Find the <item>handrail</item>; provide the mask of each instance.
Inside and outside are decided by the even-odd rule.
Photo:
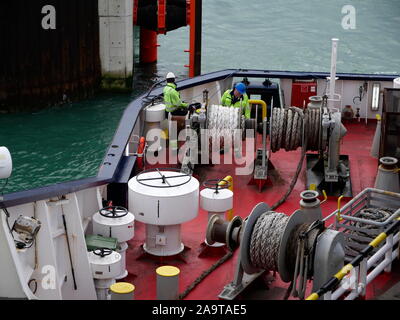
[[[344,196],[342,195],[338,198],[338,202],[337,217],[337,221],[339,222],[344,220],[341,215],[341,201]]]
[[[125,148],[136,124],[140,113],[144,106],[142,105],[146,97],[150,95],[159,96],[162,94],[162,88],[155,88],[138,97],[128,105],[124,112],[112,141],[108,149],[98,172],[97,177],[66,182],[39,188],[7,194],[4,197],[3,201],[0,201],[0,207],[9,207],[29,203],[33,201],[43,200],[50,197],[62,195],[113,182],[118,174],[123,161]],[[325,72],[295,72],[287,71],[235,69],[227,69],[206,74],[190,79],[186,79],[178,82],[179,91],[185,89],[215,81],[223,80],[229,77],[268,78],[295,79],[325,79],[329,74]],[[388,75],[340,73],[336,75],[342,80],[375,81],[392,81],[400,76],[400,75]]]
[[[258,105],[258,104],[262,106],[262,119],[264,120],[267,116],[267,105],[265,101],[261,100],[249,100],[249,104],[251,105],[252,104]]]
[[[306,300],[317,300],[326,293],[336,288],[343,278],[355,268],[359,266],[362,261],[376,248],[390,235],[399,230],[400,226],[400,218],[397,218],[395,222],[383,232],[377,236],[374,240],[370,242],[368,246],[363,249],[360,254],[355,257],[350,263],[346,265],[335,275],[328,281],[318,290],[310,295]]]

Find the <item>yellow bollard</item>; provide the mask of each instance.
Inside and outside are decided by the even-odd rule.
[[[179,295],[179,277],[180,271],[177,267],[171,266],[163,266],[156,269],[157,277],[157,300],[177,300]]]
[[[112,285],[110,287],[111,296],[111,300],[134,300],[134,296],[135,286],[129,283],[123,282],[118,282],[120,283],[115,283]]]

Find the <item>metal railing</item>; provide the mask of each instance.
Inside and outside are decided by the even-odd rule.
[[[400,218],[396,218],[389,227],[388,227],[365,247],[358,256],[352,259],[350,263],[346,265],[317,291],[310,295],[306,300],[316,300],[320,298],[327,300],[336,300],[342,297],[346,300],[352,300],[358,297],[365,297],[366,293],[367,285],[371,283],[382,271],[389,272],[391,271],[392,262],[399,257],[399,247],[398,245],[400,237]],[[384,242],[384,245],[380,248],[371,256],[369,255]]]

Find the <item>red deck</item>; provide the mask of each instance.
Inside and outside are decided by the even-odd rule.
[[[180,280],[180,292],[184,291],[194,280],[219,259],[219,257],[198,258],[201,248],[201,244],[204,240],[207,223],[207,213],[200,209],[198,217],[182,226],[182,242],[191,249],[184,254],[186,262],[179,261],[136,259],[142,251],[141,246],[145,240],[144,226],[141,222],[136,222],[135,238],[129,244],[127,255],[127,268],[130,274],[126,280],[136,285],[135,300],[151,300],[156,299],[156,275],[155,271],[158,266],[167,264],[176,266],[181,269]],[[234,215],[239,215],[244,218],[249,215],[254,206],[260,202],[265,202],[271,205],[280,199],[287,189],[295,172],[300,154],[300,150],[293,152],[281,151],[272,155],[271,160],[279,174],[271,177],[271,181],[260,194],[255,186],[248,186],[250,176],[235,176],[234,165],[223,165],[203,167],[196,170],[202,181],[209,179],[221,179],[228,175],[234,176]],[[352,185],[354,196],[367,187],[373,187],[376,174],[378,161],[370,156],[370,150],[375,129],[375,125],[372,121],[367,127],[364,123],[356,123],[346,124],[348,131],[342,145],[341,153],[350,156]],[[217,299],[224,286],[233,280],[238,252],[236,252],[233,258],[220,267],[211,274],[188,295],[186,299],[195,300],[210,300]],[[387,290],[400,279],[398,264],[391,274],[382,274],[373,282],[367,293],[367,299],[371,299]],[[305,165],[292,193],[286,202],[276,210],[289,215],[299,208],[300,193],[305,190]],[[282,299],[288,284],[281,281],[278,276],[267,291],[262,294],[262,298],[273,299]],[[337,208],[337,199],[330,199],[321,206],[325,217]]]

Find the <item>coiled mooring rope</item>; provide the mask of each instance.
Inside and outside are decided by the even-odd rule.
[[[208,107],[207,120],[208,135],[210,140],[210,145],[214,146],[223,147],[227,143],[226,140],[233,142],[234,136],[234,129],[240,129],[241,123],[240,108],[231,108],[218,105],[212,105]]]
[[[375,237],[382,231],[380,227],[372,224],[361,222],[354,222],[350,225],[355,229],[349,232],[350,235],[355,235],[361,237],[365,239],[350,237],[347,242],[346,249],[352,254],[357,255],[361,252],[361,248],[367,246],[371,240]],[[357,218],[378,222],[383,222],[387,220],[397,210],[389,208],[364,208],[357,214]]]
[[[253,266],[263,270],[278,271],[278,263],[280,242],[288,221],[289,217],[282,213],[278,213],[273,211],[268,211],[259,217],[254,227],[250,243],[250,259]]]
[[[321,134],[321,109],[307,109],[304,111],[296,107],[292,107],[288,108],[274,108],[273,110],[271,128],[271,148],[272,152],[276,152],[283,148],[287,151],[293,151],[303,146],[303,129],[304,131],[304,138],[307,145],[307,150],[312,151],[319,151],[321,147],[321,143],[322,139]]]
[[[285,214],[272,211],[268,211],[259,217],[254,227],[251,238],[250,247],[250,259],[253,266],[263,270],[274,271],[278,271],[279,251],[282,237],[285,231],[289,218]],[[298,241],[300,234],[305,232],[310,226],[310,224],[299,224],[292,231],[285,248],[285,260],[287,265],[293,270],[289,270],[290,273],[293,273],[297,256],[298,252]]]

